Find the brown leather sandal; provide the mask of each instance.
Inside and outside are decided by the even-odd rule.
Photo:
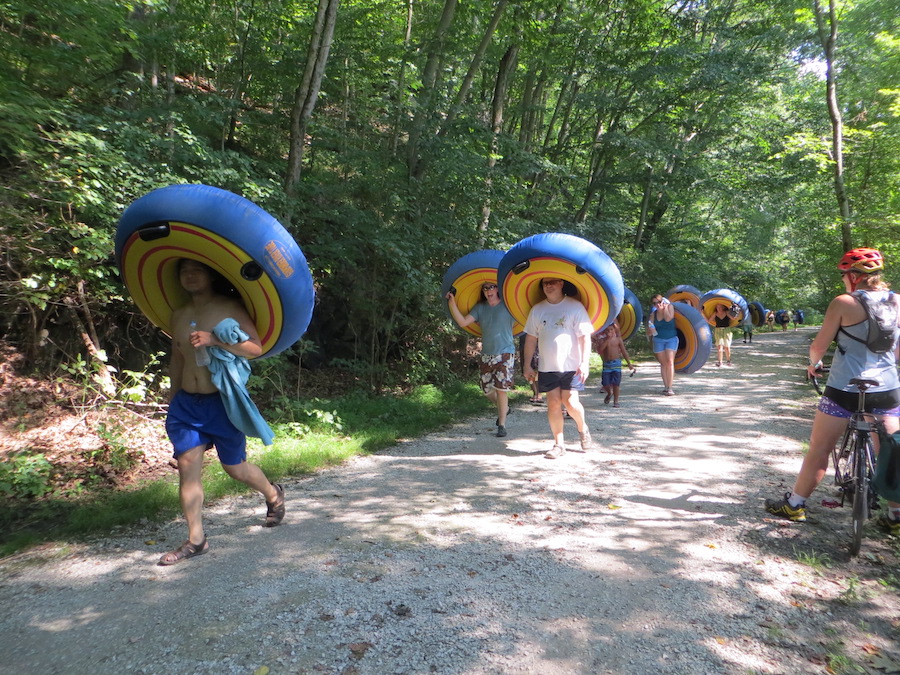
[[[160,559],[158,564],[164,566],[173,565],[181,561],[204,554],[209,551],[209,545],[205,536],[203,540],[200,544],[194,544],[187,540],[183,542],[180,546],[172,551],[165,553]]]

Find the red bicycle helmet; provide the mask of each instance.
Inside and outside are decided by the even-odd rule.
[[[876,249],[862,247],[846,252],[841,259],[838,265],[838,269],[842,271],[858,271],[866,274],[878,271],[884,269],[884,261],[881,252]]]

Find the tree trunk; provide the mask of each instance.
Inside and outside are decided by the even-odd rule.
[[[419,178],[421,170],[420,146],[427,119],[432,113],[432,100],[439,67],[442,60],[444,43],[455,13],[457,5],[457,0],[445,0],[441,18],[429,47],[429,51],[422,77],[422,100],[418,101],[417,111],[410,132],[407,151],[408,172],[410,177]]]
[[[499,148],[498,138],[502,129],[504,108],[511,75],[515,68],[519,49],[519,45],[511,45],[503,56],[499,65],[492,101],[492,133],[488,161],[488,174],[486,180],[486,190],[487,196],[482,208],[482,217],[480,227],[480,238],[479,245],[483,246],[490,219],[491,211],[493,173]]]
[[[95,343],[96,334],[90,314],[86,304],[81,304],[82,309],[85,313],[88,320],[88,329],[78,313],[79,302],[70,297],[66,297],[63,301],[89,355],[95,371],[93,378],[100,387],[103,394],[110,398],[115,396],[116,389],[115,382],[103,356],[100,352],[99,344]],[[79,288],[79,293],[83,293],[83,288]]]
[[[456,117],[467,97],[473,81],[502,16],[508,0],[498,0],[491,20],[483,35],[454,101],[438,134],[443,135]]]
[[[290,197],[294,196],[301,176],[308,124],[316,104],[333,37],[339,0],[319,0],[317,15],[310,40],[305,70],[301,82],[297,88],[291,113],[290,134],[290,145],[285,185],[285,192]]]
[[[814,0],[814,9],[817,31],[826,63],[826,95],[829,115],[832,128],[832,149],[834,164],[834,189],[839,208],[841,223],[842,246],[844,251],[852,249],[851,210],[844,179],[843,152],[843,128],[842,115],[838,101],[836,75],[834,62],[838,30],[838,20],[835,7],[835,0],[829,0],[827,15],[819,0]]]
[[[638,225],[636,229],[633,246],[636,250],[640,248],[643,235],[643,231],[646,223],[649,204],[652,190],[653,180],[653,170],[651,166],[647,166],[646,181],[644,187],[644,191]]]
[[[399,144],[399,140],[401,135],[402,121],[406,107],[406,72],[408,65],[408,60],[407,56],[411,40],[412,32],[413,14],[414,0],[407,0],[407,11],[406,30],[404,38],[404,57],[401,62],[397,82],[397,86],[396,105],[397,111],[394,122],[394,128],[391,141],[391,152],[396,155]]]

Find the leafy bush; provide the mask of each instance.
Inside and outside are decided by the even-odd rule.
[[[50,480],[53,468],[51,464],[43,454],[19,454],[11,457],[0,465],[0,494],[13,499],[38,498],[43,496],[50,491]]]

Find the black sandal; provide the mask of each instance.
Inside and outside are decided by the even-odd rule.
[[[205,536],[203,540],[200,544],[194,544],[187,540],[183,542],[180,546],[172,551],[165,553],[160,559],[158,564],[165,566],[173,565],[184,560],[204,554],[209,551],[209,545]]]
[[[263,527],[274,527],[280,524],[285,516],[285,499],[283,485],[272,483],[276,489],[277,495],[275,502],[266,502],[267,508],[267,513]]]

